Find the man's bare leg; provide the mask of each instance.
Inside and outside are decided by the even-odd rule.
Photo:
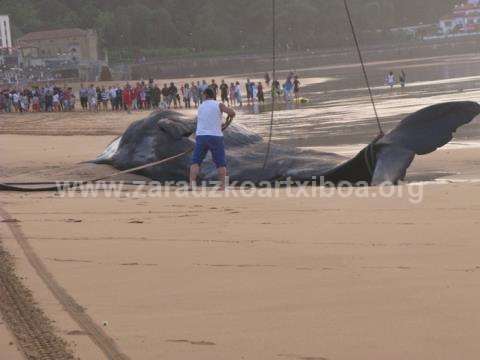
[[[197,164],[192,164],[190,168],[190,187],[191,189],[195,188],[197,184],[196,185],[197,180],[200,170],[200,166]]]
[[[220,167],[217,169],[218,175],[218,180],[220,184],[220,190],[225,190],[226,184],[227,175],[227,171],[226,167]]]

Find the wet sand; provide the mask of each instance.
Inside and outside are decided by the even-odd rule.
[[[407,176],[410,185],[399,186],[394,197],[380,197],[381,189],[372,188],[367,196],[345,196],[339,189],[324,197],[292,197],[284,190],[268,201],[258,194],[250,197],[177,197],[174,190],[161,193],[161,197],[145,197],[147,189],[124,188],[116,199],[99,193],[98,197],[63,197],[50,193],[26,194],[0,193],[1,215],[19,220],[15,223],[0,222],[0,245],[14,257],[17,275],[32,293],[37,305],[53,323],[53,333],[64,339],[74,355],[83,359],[103,359],[107,351],[119,351],[124,359],[290,359],[295,360],[346,359],[477,359],[480,347],[476,337],[480,329],[478,278],[480,271],[478,232],[480,221],[480,169],[477,121],[457,134],[454,143],[428,156],[417,157]],[[132,122],[148,113],[76,114],[0,114],[0,181],[32,181],[86,179],[112,172],[110,167],[78,163],[95,157]],[[358,90],[340,91],[342,79],[308,84],[309,104],[296,108],[281,107],[276,115],[275,132],[276,142],[351,155],[375,135],[367,98]],[[392,93],[378,88],[377,99],[387,127],[391,127],[407,113],[438,101],[477,99],[476,79],[463,89],[465,73],[447,83],[434,83]],[[0,360],[21,358],[4,322],[0,321]],[[268,107],[257,115],[244,110],[237,120],[263,134],[267,131]],[[325,84],[339,85],[339,90],[316,100],[315,95]],[[314,72],[309,78],[324,78],[324,74]],[[423,201],[416,203],[419,193],[422,188]]]

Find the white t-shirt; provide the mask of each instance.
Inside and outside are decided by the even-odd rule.
[[[252,86],[252,94],[255,99],[258,95],[258,88],[255,84],[253,85]]]
[[[207,100],[202,103],[198,109],[197,123],[197,127],[196,134],[198,136],[223,136],[222,130],[222,126],[223,120],[221,111],[219,106],[219,102],[212,100]]]
[[[394,85],[396,81],[395,76],[393,75],[388,74],[387,77],[387,84],[390,85]]]

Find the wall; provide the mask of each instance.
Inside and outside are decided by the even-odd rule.
[[[73,56],[78,60],[83,60],[94,61],[98,60],[97,41],[97,34],[93,31],[86,31],[84,36],[72,36],[64,38],[46,39],[38,40],[31,43],[32,48],[34,47],[38,49],[38,55],[29,51],[28,55],[24,50],[22,54],[26,57],[31,56],[31,57],[50,58],[57,57],[62,55]],[[25,47],[25,50],[29,49],[30,47]]]

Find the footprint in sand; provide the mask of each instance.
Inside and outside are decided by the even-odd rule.
[[[68,218],[70,219],[66,219],[65,222],[70,223],[80,223],[84,220],[76,219],[72,219]]]
[[[263,264],[197,264],[199,263],[193,265],[197,266],[201,266],[217,268],[270,268],[277,267],[277,265]]]
[[[87,333],[83,331],[79,330],[74,330],[66,332],[67,335],[75,335],[79,336],[83,335],[87,335]]]
[[[480,266],[477,266],[472,268],[458,269],[446,269],[447,271],[458,272],[473,272],[480,271]]]
[[[167,342],[180,343],[186,343],[192,345],[213,346],[216,345],[214,342],[206,341],[194,341],[183,339],[169,339],[165,341]]]
[[[199,215],[197,214],[181,214],[183,215],[179,215],[176,217],[181,218],[196,217]]]
[[[56,262],[64,262],[81,263],[92,263],[92,261],[88,260],[70,259],[51,258],[45,258],[48,260]]]
[[[135,262],[131,262],[129,263],[121,263],[120,266],[158,266],[158,264],[148,263],[140,264],[142,263]]]
[[[328,359],[324,357],[312,356],[304,356],[293,354],[278,354],[277,357],[281,357],[285,358],[301,360],[328,360]]]

